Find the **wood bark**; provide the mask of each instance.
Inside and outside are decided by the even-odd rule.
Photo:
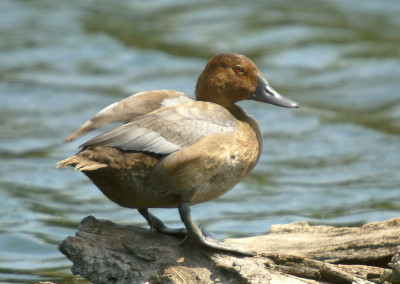
[[[83,219],[75,236],[66,238],[58,247],[73,263],[72,273],[80,275],[95,283],[284,283],[400,283],[400,218],[391,219],[386,221],[370,223],[361,227],[349,228],[338,228],[327,226],[310,226],[304,222],[273,226],[267,235],[238,239],[226,239],[226,244],[258,253],[253,257],[246,257],[214,252],[209,250],[195,247],[187,242],[181,245],[181,240],[174,237],[161,234],[140,227],[119,225],[107,220],[98,220],[91,216]]]

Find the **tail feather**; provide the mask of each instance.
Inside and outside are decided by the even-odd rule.
[[[102,163],[101,163],[80,155],[75,155],[73,156],[68,158],[57,162],[56,167],[59,168],[69,167],[73,167],[77,170],[82,171],[91,171],[106,167],[109,165]]]

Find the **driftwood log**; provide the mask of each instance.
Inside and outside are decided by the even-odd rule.
[[[142,228],[131,226],[122,226],[106,220],[98,220],[91,216],[83,218],[75,237],[67,237],[59,246],[60,251],[73,262],[72,273],[80,275],[95,283],[284,283],[400,283],[400,217],[382,222],[376,222],[353,228],[338,228],[326,226],[310,226],[304,222],[273,226],[267,235],[238,239],[228,239],[224,242],[236,247],[257,252],[255,257],[246,257],[214,252],[196,248],[187,243],[181,244],[181,240]]]

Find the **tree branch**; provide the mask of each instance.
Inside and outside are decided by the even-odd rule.
[[[98,220],[91,216],[83,218],[75,237],[68,237],[58,247],[73,263],[72,272],[80,275],[95,283],[216,283],[268,283],[272,281],[290,281],[296,283],[382,283],[386,281],[400,284],[400,262],[398,254],[400,250],[400,218],[367,224],[358,228],[337,228],[326,226],[310,226],[305,222],[272,226],[270,233],[266,235],[240,239],[227,239],[225,242],[234,247],[257,252],[256,257],[242,257],[195,248],[189,244],[181,245],[179,239],[134,226],[122,226],[106,220]]]

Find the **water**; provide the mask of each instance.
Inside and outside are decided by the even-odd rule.
[[[55,162],[75,153],[78,145],[90,137],[68,144],[60,143],[64,138],[100,109],[135,92],[153,89],[173,89],[192,94],[197,78],[209,57],[221,51],[232,51],[244,54],[253,59],[274,88],[284,95],[300,103],[299,110],[284,109],[250,102],[241,103],[259,122],[265,134],[265,147],[259,164],[246,180],[218,200],[193,207],[193,217],[219,238],[249,236],[266,233],[272,224],[300,221],[341,226],[356,225],[400,216],[400,56],[400,17],[399,1],[365,1],[361,4],[349,1],[231,1],[228,6],[227,1],[104,1],[2,0],[0,4],[0,186],[0,283],[29,283],[46,280],[61,283],[83,283],[84,279],[70,274],[70,263],[57,249],[57,244],[66,237],[74,234],[81,219],[88,215],[109,219],[119,223],[147,225],[136,211],[120,208],[107,200],[82,174],[68,169],[55,169]],[[152,210],[171,226],[181,226],[176,210]]]

